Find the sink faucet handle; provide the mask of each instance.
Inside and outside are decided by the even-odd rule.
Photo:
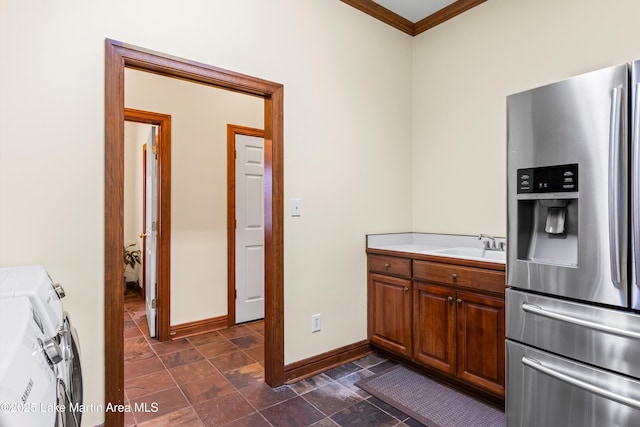
[[[483,241],[483,246],[485,250],[500,250],[499,242],[498,244],[495,239],[495,238],[486,234],[482,233],[478,236],[478,240],[482,240],[484,238],[488,240]]]
[[[478,240],[482,240],[484,238],[494,241],[495,241],[495,238],[486,234],[482,233],[478,235]]]

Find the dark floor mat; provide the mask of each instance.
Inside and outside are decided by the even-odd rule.
[[[501,427],[506,425],[504,412],[444,385],[406,367],[399,365],[393,368],[370,377],[364,378],[354,384],[376,397],[430,427]]]

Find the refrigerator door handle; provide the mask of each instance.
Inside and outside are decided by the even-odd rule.
[[[550,368],[539,361],[522,355],[522,364],[558,380],[564,382],[592,393],[636,409],[640,409],[640,401],[610,391],[586,382]]]
[[[614,327],[599,323],[594,322],[555,312],[533,304],[527,303],[523,303],[522,306],[523,311],[532,314],[546,317],[554,320],[558,320],[563,322],[572,324],[598,331],[619,336],[625,338],[640,340],[640,332],[624,329]]]
[[[640,287],[640,193],[640,100],[640,83],[636,83],[633,93],[634,98],[632,140],[631,144],[632,154],[632,177],[631,184],[632,188],[631,201],[632,205],[631,210],[632,243],[635,272],[635,278],[636,286]]]
[[[620,163],[621,115],[622,87],[617,87],[612,90],[609,141],[609,230],[610,265],[611,269],[611,279],[614,286],[619,287],[621,283],[620,242],[620,233],[621,227],[619,218],[622,205],[620,186],[622,180]]]

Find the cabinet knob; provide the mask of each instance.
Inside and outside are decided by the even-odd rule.
[[[405,293],[408,292],[409,288],[408,287],[404,287],[404,291]]]
[[[385,263],[384,266],[385,269],[387,269],[391,266],[390,265],[389,263]]]
[[[452,280],[455,282],[457,279],[457,274],[453,273],[452,276]]]
[[[452,296],[448,296],[447,300],[450,302],[453,301],[453,297]]]
[[[462,302],[462,301],[459,297],[457,300],[458,305],[459,304],[463,303]]]

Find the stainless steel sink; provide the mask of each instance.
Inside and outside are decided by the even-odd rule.
[[[456,247],[454,248],[450,248],[426,251],[421,252],[428,255],[444,256],[457,258],[477,260],[486,262],[505,263],[506,261],[505,251],[495,251],[478,248],[462,247]]]

